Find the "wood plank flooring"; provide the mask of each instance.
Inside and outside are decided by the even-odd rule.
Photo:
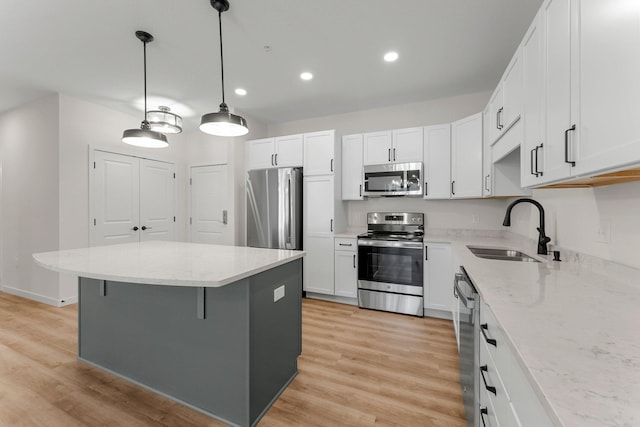
[[[259,427],[282,426],[466,426],[458,378],[458,359],[453,328],[450,321],[413,317],[359,309],[355,307],[305,298],[303,302],[303,352],[299,360],[299,374],[259,423]],[[77,346],[77,305],[57,308],[0,292],[0,426],[221,426],[225,424],[76,360]]]

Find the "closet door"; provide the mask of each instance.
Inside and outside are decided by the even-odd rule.
[[[175,193],[174,189],[175,175],[175,164],[145,159],[139,159],[139,194],[140,206],[139,210],[140,218],[139,233],[140,241],[155,240],[174,240],[175,216]]]
[[[93,215],[90,236],[90,245],[95,246],[135,242],[139,242],[139,159],[134,157],[95,150],[93,169],[94,176],[92,192],[93,206]]]

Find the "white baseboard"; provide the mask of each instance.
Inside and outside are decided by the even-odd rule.
[[[32,292],[20,289],[7,286],[2,286],[0,289],[4,292],[37,301],[46,304],[57,307],[61,307],[70,304],[77,303],[77,297],[72,297],[59,300],[49,297]]]

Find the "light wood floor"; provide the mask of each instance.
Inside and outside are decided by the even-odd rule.
[[[458,379],[458,360],[453,327],[450,321],[419,318],[366,310],[322,301],[304,299],[303,304],[303,352],[299,360],[299,374],[260,422],[259,427],[276,426],[466,426]],[[75,305],[57,308],[0,292],[0,426],[219,426],[223,424],[188,408],[77,361],[77,309]]]

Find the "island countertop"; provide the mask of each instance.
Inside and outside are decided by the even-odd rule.
[[[92,247],[33,254],[35,261],[43,267],[56,271],[94,279],[157,285],[203,287],[220,287],[303,257],[304,251],[285,250],[163,241],[148,241],[144,242]]]

